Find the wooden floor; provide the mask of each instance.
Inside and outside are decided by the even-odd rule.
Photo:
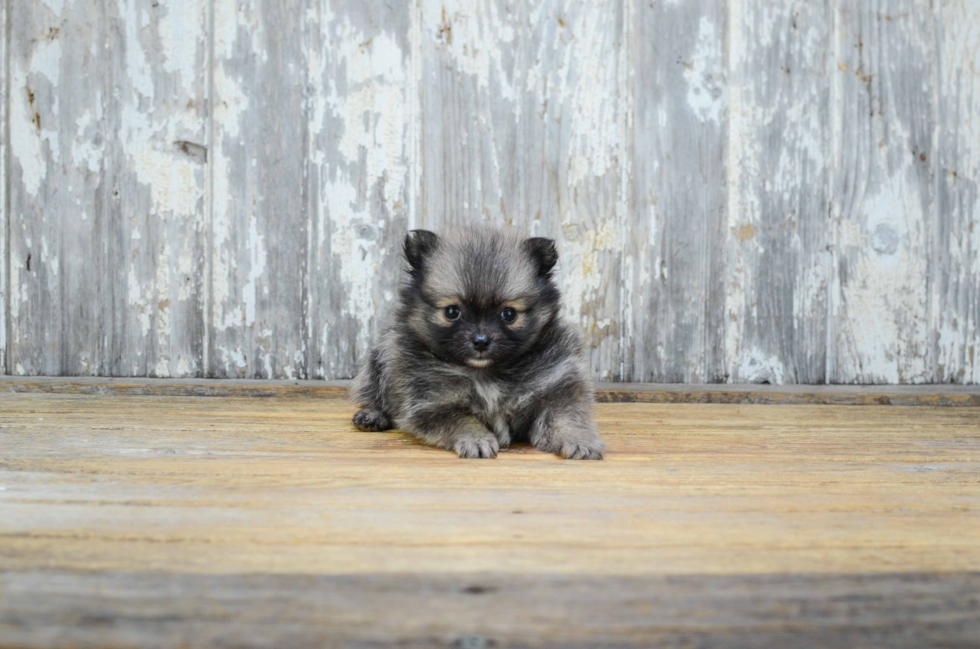
[[[492,460],[462,460],[397,433],[357,433],[348,422],[353,411],[342,399],[145,396],[13,392],[0,393],[0,641],[5,646],[461,646],[980,646],[980,409],[969,407],[831,406],[599,403],[598,421],[610,448],[604,462],[569,462],[522,446]]]

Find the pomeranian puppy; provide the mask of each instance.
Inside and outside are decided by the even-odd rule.
[[[352,422],[362,432],[399,428],[434,446],[454,451],[462,458],[494,458],[500,449],[516,441],[529,441],[535,448],[571,459],[602,459],[604,446],[592,417],[594,394],[581,334],[560,319],[560,293],[551,275],[558,258],[554,240],[543,238],[522,239],[496,231],[475,229],[454,232],[442,237],[425,230],[410,231],[404,241],[404,254],[409,266],[408,276],[400,291],[394,321],[373,350],[351,386],[351,398],[360,408]]]

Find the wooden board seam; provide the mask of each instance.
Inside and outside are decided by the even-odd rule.
[[[917,386],[799,385],[784,386],[739,384],[723,385],[659,384],[625,383],[620,384],[600,383],[597,388],[596,399],[602,403],[685,403],[807,405],[904,405],[980,407],[980,386],[921,385]],[[308,398],[345,397],[349,381],[283,380],[250,380],[94,378],[82,377],[11,377],[0,377],[0,392],[184,397],[189,396]]]

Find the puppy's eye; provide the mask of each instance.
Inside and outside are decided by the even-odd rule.
[[[455,321],[460,317],[461,313],[459,308],[455,305],[450,305],[445,308],[444,312],[447,319],[451,321]]]
[[[508,307],[503,309],[501,313],[501,317],[505,323],[511,324],[516,320],[517,316],[517,311],[512,308]]]

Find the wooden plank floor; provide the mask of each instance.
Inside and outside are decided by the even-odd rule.
[[[0,646],[145,646],[149,645],[322,646],[787,646],[790,642],[819,646],[976,646],[980,637],[980,409],[888,406],[794,406],[622,403],[598,404],[598,420],[610,448],[605,462],[570,462],[521,446],[488,461],[464,461],[395,433],[360,433],[348,424],[353,410],[341,399],[133,396],[0,392]]]

